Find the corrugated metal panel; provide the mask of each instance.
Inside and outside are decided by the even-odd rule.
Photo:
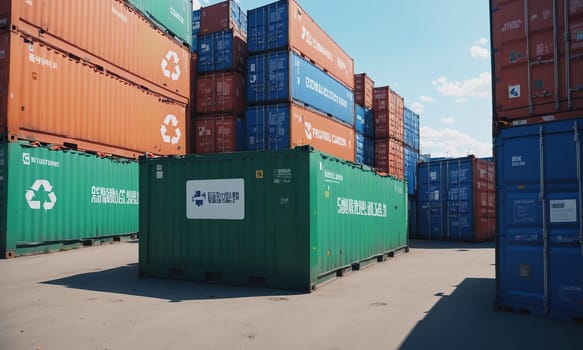
[[[310,145],[319,150],[328,153],[345,160],[354,161],[355,157],[354,130],[347,126],[335,120],[298,105],[292,104],[281,104],[249,107],[246,112],[247,134],[247,150],[286,149],[304,145]]]
[[[205,116],[199,117],[194,120],[194,137],[195,152],[199,154],[242,151],[245,150],[245,122],[243,118],[230,115],[218,115],[214,116]]]
[[[169,32],[189,46],[191,45],[192,0],[168,0],[164,1],[154,0],[126,0],[134,6],[159,27]]]
[[[191,48],[193,52],[197,52],[198,50],[198,37],[200,34],[201,17],[200,16],[200,9],[193,11],[192,18],[192,44]]]
[[[404,148],[404,173],[408,183],[408,195],[415,195],[417,188],[417,165],[419,162],[419,154],[417,150],[412,149],[405,145]]]
[[[393,139],[375,139],[375,167],[391,175],[401,179],[404,179],[404,157],[403,142]]]
[[[189,70],[190,51],[151,26],[149,22],[128,7],[123,1],[113,0],[103,0],[99,1],[89,0],[65,1],[52,0],[40,1],[9,1],[12,5],[12,24],[22,31],[55,47],[60,50],[77,56],[96,65],[104,65],[101,60],[114,67],[102,67],[113,72],[129,80],[143,79],[166,91],[188,98],[190,93]],[[190,36],[190,13],[187,24],[189,38]]]
[[[374,139],[367,137],[362,134],[357,132],[355,135],[355,144],[356,152],[355,161],[360,164],[366,164],[364,165],[374,166],[375,157],[374,148],[375,143]]]
[[[250,53],[256,53],[291,48],[299,52],[340,81],[350,89],[354,89],[354,61],[328,34],[324,32],[310,16],[293,0],[283,0],[248,11],[248,41]]]
[[[581,135],[583,131],[583,119],[512,128],[501,131],[495,140],[496,176],[498,191],[498,245],[496,262],[497,272],[497,305],[561,319],[583,319],[583,239],[581,198],[583,190],[583,180],[581,176],[582,156]]]
[[[247,67],[247,45],[245,41],[239,37],[234,35],[232,31],[223,31],[204,35],[198,35],[198,64],[197,68],[199,73],[206,73],[218,71],[233,71],[244,72]]]
[[[62,151],[33,147],[19,143],[1,143],[0,149],[0,255],[7,257],[46,250],[51,246],[87,239],[133,234],[138,231],[138,206],[139,202],[138,181],[138,166],[136,162],[97,157],[89,154],[71,151]]]
[[[402,97],[389,87],[382,87],[374,88],[374,105],[375,127],[375,138],[391,138],[404,142],[404,119],[403,110],[404,106]]]
[[[380,176],[374,172],[305,148],[285,151],[251,152],[208,156],[188,156],[182,159],[176,158],[143,159],[140,165],[140,187],[143,191],[140,209],[140,271],[143,275],[214,281],[232,284],[252,285],[309,291],[318,283],[336,275],[336,271],[407,246],[407,206],[404,182]]]
[[[235,72],[224,72],[220,73],[214,73],[198,77],[197,82],[197,92],[196,109],[198,114],[226,113],[235,114],[242,114],[245,109],[245,79],[243,75]]]
[[[278,51],[252,56],[248,58],[247,100],[249,104],[264,104],[290,101],[295,100],[310,106],[354,126],[354,97],[353,92],[333,78],[294,52],[286,51]]]
[[[493,202],[495,197],[494,170],[493,164],[482,160],[477,160],[473,155],[462,158],[438,160],[422,163],[418,166],[418,234],[425,238],[473,241],[485,241],[494,239],[495,224]]]
[[[373,138],[374,136],[374,115],[371,109],[365,108],[357,104],[355,107],[355,130],[360,133],[364,134],[365,136]]]
[[[0,66],[5,69],[8,89],[4,91],[11,99],[1,98],[9,104],[1,106],[0,125],[11,139],[37,140],[43,142],[76,147],[80,149],[132,157],[148,152],[160,155],[184,154],[186,150],[186,106],[150,92],[102,71],[97,67],[12,32],[0,33],[0,44],[8,55],[0,60]]]
[[[202,35],[228,30],[233,30],[240,36],[243,38],[247,38],[247,14],[239,6],[236,1],[228,0],[210,6],[202,7],[201,10],[200,18],[201,27],[200,31]]]
[[[408,216],[409,234],[409,238],[417,238],[418,234],[417,233],[417,201],[416,197],[408,196]]]
[[[414,150],[420,151],[419,125],[419,116],[420,115],[405,107],[404,110],[404,144]]]
[[[374,82],[365,72],[360,74],[355,74],[355,86],[354,90],[356,103],[366,108],[373,108],[374,94]]]
[[[579,118],[583,113],[583,25],[583,7],[580,1],[548,1],[528,2],[516,0],[490,0],[491,10],[490,15],[492,47],[493,95],[494,120],[498,127],[548,122],[563,119]]]

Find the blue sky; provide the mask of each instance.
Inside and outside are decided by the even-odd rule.
[[[438,156],[456,157],[474,154],[480,157],[491,156],[491,80],[489,30],[489,10],[487,1],[450,0],[445,1],[425,0],[363,0],[356,2],[332,0],[300,0],[299,3],[322,28],[351,55],[355,62],[355,73],[367,72],[378,86],[388,85],[404,97],[406,106],[420,113],[421,143],[422,153]],[[267,0],[239,0],[240,7],[247,10],[274,2]],[[194,8],[221,2],[212,0],[193,0]]]

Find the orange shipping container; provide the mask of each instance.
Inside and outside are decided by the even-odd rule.
[[[392,138],[400,141],[404,141],[404,99],[388,86],[383,87],[374,88],[374,105],[375,127],[375,137],[380,138]]]
[[[7,17],[7,21],[19,30],[38,38],[66,52],[72,52],[71,46],[83,53],[78,56],[97,65],[100,58],[113,66],[118,67],[137,78],[141,78],[161,88],[188,99],[190,92],[189,70],[190,66],[190,50],[151,25],[144,17],[120,0],[45,0],[41,1],[3,0],[0,5],[0,21]],[[130,75],[127,80],[135,80]]]
[[[402,142],[394,139],[379,139],[375,141],[375,167],[380,170],[384,171],[391,175],[400,179],[404,179],[404,147]]]
[[[196,95],[197,113],[201,114],[222,113],[228,113],[235,114],[244,113],[246,102],[245,88],[246,84],[245,77],[238,73],[231,73],[214,73],[207,75],[199,76],[196,83],[197,87]]]
[[[194,120],[194,135],[195,153],[200,154],[231,152],[243,150],[244,138],[242,133],[244,124],[243,119],[235,116],[227,115],[219,115],[215,116],[205,116]]]
[[[115,154],[133,158],[145,152],[164,155],[185,153],[185,123],[186,106],[160,95],[149,92],[127,81],[107,73],[94,66],[56,50],[20,33],[6,32],[0,35],[0,52],[6,53],[0,59],[0,76],[2,83],[0,106],[0,129],[11,139],[24,139],[56,144],[63,144],[85,150]]]
[[[374,96],[374,81],[365,73],[355,74],[355,101],[357,104],[366,108],[373,108]]]
[[[310,145],[321,151],[349,161],[355,161],[355,133],[352,128],[333,119],[322,115],[315,112],[292,103],[290,113],[290,119],[291,139],[290,148],[294,148],[295,146]]]

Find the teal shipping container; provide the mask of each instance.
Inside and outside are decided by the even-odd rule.
[[[189,47],[192,47],[193,23],[192,20],[192,0],[169,0],[165,1],[153,0],[126,0],[135,7],[146,17],[158,27],[163,30],[169,33],[176,38],[181,41]]]
[[[139,260],[141,275],[306,291],[311,291],[320,283],[367,262],[381,260],[401,250],[407,250],[407,185],[405,181],[380,175],[368,168],[338,159],[306,146],[288,150],[140,159],[140,237]]]
[[[60,249],[97,240],[115,239],[136,234],[138,230],[138,209],[139,203],[138,180],[138,163],[134,161],[106,158],[100,158],[95,155],[74,151],[56,150],[46,147],[38,147],[25,143],[5,143],[0,143],[0,255],[5,258]]]

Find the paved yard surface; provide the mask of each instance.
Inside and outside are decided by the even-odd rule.
[[[334,350],[359,349],[583,349],[583,325],[493,310],[495,283],[493,244],[469,244],[442,242],[411,241],[411,252],[337,279],[308,295],[276,290],[213,285],[194,282],[138,278],[138,243],[131,242],[0,261],[0,349],[64,350],[95,349],[99,350],[158,349],[311,349]]]

